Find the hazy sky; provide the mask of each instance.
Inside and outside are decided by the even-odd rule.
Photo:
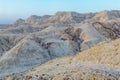
[[[120,0],[0,0],[0,24],[4,23],[2,24],[10,23],[14,21],[19,18],[26,18],[31,15],[40,15],[49,14],[53,14],[58,11],[74,11],[82,13],[89,12],[96,12],[104,10],[120,10]]]

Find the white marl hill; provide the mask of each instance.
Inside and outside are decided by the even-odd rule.
[[[37,16],[35,15],[31,16],[25,20],[21,19],[18,20],[14,23],[5,27],[0,29],[0,77],[3,77],[10,74],[15,73],[23,72],[30,69],[42,64],[47,61],[55,58],[67,56],[73,56],[78,53],[82,51],[85,51],[93,47],[99,43],[102,42],[107,42],[120,38],[120,23],[119,25],[120,20],[119,11],[113,11],[115,10],[111,11],[105,11],[97,13],[88,13],[82,14],[75,12],[59,12],[54,15]],[[101,20],[104,18],[102,17],[108,17],[104,20]]]

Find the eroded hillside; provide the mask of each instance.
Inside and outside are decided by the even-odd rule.
[[[110,43],[104,42],[100,43],[92,48],[77,54],[75,56],[71,56],[60,58],[55,59],[47,62],[43,64],[25,72],[17,74],[10,75],[6,77],[7,80],[7,78],[15,80],[15,79],[24,80],[22,79],[29,80],[27,79],[44,80],[78,80],[97,80],[105,79],[114,80],[119,80],[120,78],[120,67],[119,69],[120,63],[120,58],[119,60],[120,54],[120,39],[117,39],[117,40],[109,42]]]
[[[15,22],[12,24],[0,29],[0,78],[10,74],[15,73],[23,72],[30,69],[42,64],[47,61],[55,58],[67,56],[74,56],[75,54],[79,55],[71,59],[75,65],[75,63],[87,62],[91,64],[98,64],[98,68],[101,64],[113,67],[116,65],[120,66],[119,65],[119,59],[117,59],[119,56],[119,44],[118,42],[120,37],[120,11],[114,10],[112,11],[104,11],[96,13],[87,13],[83,14],[75,12],[58,12],[54,15],[50,15],[40,16],[33,15],[24,20],[23,19],[19,19]],[[107,44],[106,42],[109,42],[113,40],[117,40],[112,43],[112,42]],[[99,44],[99,46],[95,47],[97,44]],[[113,62],[109,61],[110,58]],[[117,44],[114,45],[115,42],[117,42]],[[77,53],[81,52],[81,54]],[[107,52],[110,51],[110,53]],[[116,53],[113,52],[116,51]],[[87,64],[84,65],[87,66]]]

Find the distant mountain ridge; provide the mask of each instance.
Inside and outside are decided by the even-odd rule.
[[[8,24],[0,24],[0,27],[10,25]]]
[[[81,23],[79,22],[84,21],[88,19],[93,19],[101,21],[114,19],[119,18],[120,18],[120,11],[118,10],[113,10],[109,11],[103,11],[95,13],[87,13],[83,14],[85,13],[70,12],[63,12],[65,11],[61,12],[58,12],[54,15],[47,15],[41,16],[33,15],[29,17],[25,20],[25,23],[28,23],[33,24],[31,23],[36,24],[33,22],[37,22],[38,20],[38,22],[42,21],[45,22],[43,21],[50,23],[54,22],[53,23],[59,22],[68,23],[66,24],[75,23]],[[19,21],[18,19],[17,22]]]

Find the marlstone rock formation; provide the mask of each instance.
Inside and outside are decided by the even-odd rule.
[[[102,42],[95,46],[90,49],[87,50],[73,56],[65,57],[52,60],[49,61],[43,64],[32,69],[18,74],[14,74],[10,75],[3,79],[16,80],[17,79],[21,80],[25,79],[26,80],[32,79],[32,80],[36,79],[34,80],[102,80],[100,79],[105,80],[103,79],[110,80],[119,80],[120,78],[120,67],[119,69],[120,63],[120,58],[119,60],[120,54],[120,39],[117,39],[117,40],[109,42],[110,43]]]
[[[0,28],[0,79],[2,79],[6,76],[7,76],[5,80],[15,80],[11,77],[19,78],[18,77],[11,75],[10,77],[10,74],[20,73],[26,71],[30,70],[30,74],[31,72],[32,73],[31,69],[37,67],[41,66],[41,69],[39,68],[34,72],[41,71],[42,71],[39,75],[45,74],[44,76],[52,76],[53,80],[68,80],[70,79],[62,79],[61,75],[64,75],[62,71],[66,71],[65,76],[62,77],[66,78],[67,75],[72,75],[73,74],[75,78],[72,80],[75,80],[84,79],[85,77],[76,79],[78,74],[80,75],[85,74],[86,78],[86,80],[88,75],[93,76],[94,72],[98,69],[99,73],[101,74],[106,72],[109,72],[104,75],[105,78],[108,73],[111,74],[113,73],[108,71],[110,70],[106,70],[106,68],[112,69],[115,74],[115,78],[118,78],[119,74],[116,73],[119,72],[116,68],[114,70],[114,65],[115,65],[119,66],[119,62],[117,60],[113,62],[110,60],[114,59],[118,58],[119,53],[119,49],[120,27],[120,11],[114,10],[112,11],[104,11],[96,13],[87,13],[83,14],[75,12],[58,12],[54,15],[50,15],[40,16],[33,15],[24,20],[23,19],[19,19],[15,22],[14,23],[3,28]],[[56,59],[58,61],[57,62],[53,60],[53,63],[47,64],[45,62],[49,60],[60,57],[64,57],[66,56],[71,56],[70,58],[66,58]],[[21,77],[22,79],[29,80],[30,77],[31,79],[31,75],[27,76]],[[45,72],[44,67],[49,69],[47,72],[50,73],[46,75],[46,71]],[[87,64],[81,64],[81,62],[84,63],[89,63],[90,61],[90,67],[86,67],[89,65]],[[103,43],[101,48],[101,44],[99,48],[99,43]],[[86,69],[90,70],[90,72],[86,70],[84,71],[80,71]],[[66,68],[65,67],[69,67],[71,66],[70,70]],[[115,40],[113,43],[109,42],[113,40]],[[75,70],[76,72],[78,68],[78,73],[74,72]],[[71,70],[73,71],[69,74],[67,72],[70,72]],[[29,73],[28,71],[27,73],[23,73],[23,75]],[[78,66],[83,66],[79,69]],[[113,47],[112,43],[113,45],[115,41],[115,45]],[[65,64],[60,64],[60,62],[62,62]],[[98,46],[94,48],[98,43]],[[110,50],[110,53],[106,52]],[[53,70],[53,72],[49,71],[49,70]],[[104,78],[101,77],[101,79],[106,79]],[[69,64],[69,63],[73,63],[74,64]],[[60,73],[57,73],[58,70],[58,72],[60,71]],[[99,77],[101,76],[96,74]],[[34,80],[33,77],[32,75],[32,79]],[[108,55],[106,54],[104,53],[108,53]],[[114,55],[112,54],[116,54],[116,56]],[[113,58],[111,59],[111,57],[115,57]],[[60,74],[60,76],[59,77],[58,74]],[[72,56],[76,55],[75,57]],[[108,60],[104,60],[107,59],[108,57]],[[42,66],[39,65],[43,64]],[[102,67],[100,66],[105,65]],[[68,60],[67,62],[65,61]],[[45,79],[40,79],[43,80]]]

